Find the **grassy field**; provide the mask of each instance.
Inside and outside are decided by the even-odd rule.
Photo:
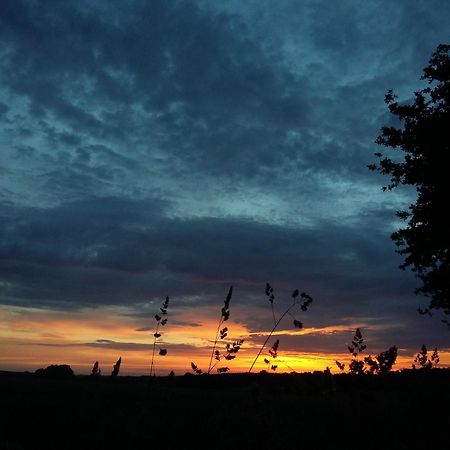
[[[314,374],[236,374],[147,378],[143,377],[92,378],[79,376],[64,380],[40,379],[25,373],[0,372],[0,449],[84,449],[88,450],[119,449],[255,449],[412,449],[450,449],[450,370],[393,372],[386,377]]]

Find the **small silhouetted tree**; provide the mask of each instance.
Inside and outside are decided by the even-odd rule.
[[[420,351],[415,357],[412,367],[414,369],[419,368],[417,369],[427,370],[432,368],[433,363],[429,360],[428,356],[428,352],[426,347],[425,344],[423,344]]]
[[[398,211],[396,215],[407,223],[406,227],[394,232],[391,236],[398,248],[398,252],[405,257],[401,268],[411,267],[423,284],[416,291],[431,297],[428,309],[417,309],[422,313],[429,313],[429,309],[442,309],[445,314],[450,314],[450,223],[449,205],[450,179],[449,173],[450,155],[450,136],[449,132],[450,116],[450,45],[438,45],[420,79],[428,81],[428,87],[414,93],[414,101],[409,104],[399,104],[392,90],[387,93],[385,99],[390,111],[401,123],[400,127],[383,127],[375,143],[403,152],[391,158],[381,153],[374,153],[379,159],[378,164],[370,164],[368,168],[390,177],[390,181],[382,190],[391,190],[401,185],[410,185],[415,187],[417,192],[416,202],[406,211]],[[445,321],[450,327],[450,322]]]
[[[392,346],[386,351],[381,353],[377,356],[377,360],[379,365],[379,374],[385,374],[391,371],[396,361],[398,354],[398,349],[396,346]]]
[[[91,375],[92,377],[96,377],[101,376],[101,369],[99,367],[99,362],[97,361],[96,360],[92,368]]]
[[[57,379],[63,379],[70,378],[74,376],[74,372],[69,365],[65,364],[57,365],[59,364],[53,364],[44,369],[44,368],[37,369],[34,373],[35,376],[44,378]]]
[[[433,352],[432,356],[431,357],[431,361],[435,368],[436,368],[440,361],[439,355],[437,347],[436,347]]]
[[[112,374],[111,372],[111,377],[117,377],[119,373],[120,368],[122,360],[120,356],[119,358],[115,364],[114,363]]]
[[[398,349],[395,345],[386,350],[387,351],[382,352],[373,359],[370,355],[364,359],[364,360],[368,367],[367,372],[373,374],[377,374],[382,375],[390,372],[397,359]]]
[[[366,345],[364,344],[364,340],[361,332],[359,328],[357,328],[351,343],[347,348],[350,353],[353,357],[349,364],[350,373],[355,374],[361,374],[365,372],[364,365],[364,360],[359,360],[359,355],[362,351],[366,349]],[[340,370],[343,371],[346,365],[338,361],[335,361]]]

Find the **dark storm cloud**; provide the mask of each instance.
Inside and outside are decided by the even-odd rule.
[[[185,164],[203,167],[218,174],[222,171],[257,171],[261,165],[283,162],[283,155],[292,153],[293,148],[281,146],[275,158],[272,150],[286,130],[306,124],[309,113],[307,81],[293,77],[285,68],[278,67],[273,55],[268,55],[250,38],[248,26],[237,18],[202,10],[191,2],[133,2],[125,9],[117,2],[105,11],[95,6],[89,7],[82,3],[61,5],[52,3],[6,2],[2,19],[2,37],[6,56],[3,62],[2,81],[9,91],[29,100],[29,113],[41,119],[40,131],[52,142],[55,138],[50,125],[53,116],[70,131],[58,135],[62,145],[75,145],[85,137],[108,138],[132,144],[136,136],[154,139],[159,147],[183,160]],[[142,115],[131,114],[137,104],[142,110]]]
[[[16,208],[10,204],[2,207],[1,242],[2,278],[5,286],[10,286],[7,298],[21,302],[36,301],[50,304],[58,299],[73,305],[93,302],[106,304],[123,302],[127,296],[127,304],[139,303],[149,293],[178,277],[180,286],[170,286],[170,291],[177,295],[190,295],[211,287],[199,287],[201,281],[225,284],[230,280],[241,280],[245,290],[245,282],[262,286],[267,279],[275,279],[283,286],[298,282],[325,292],[338,289],[346,292],[348,298],[342,300],[341,309],[353,302],[358,294],[370,292],[371,287],[383,282],[384,288],[395,291],[402,277],[391,270],[396,267],[392,249],[379,245],[385,239],[382,233],[373,235],[372,227],[361,228],[360,224],[345,226],[329,222],[320,223],[309,229],[299,229],[226,218],[178,219],[165,216],[166,205],[160,201],[142,201],[111,198],[92,198],[63,204],[52,208]],[[196,284],[187,286],[187,280],[197,280]],[[383,218],[372,219],[372,226]]]

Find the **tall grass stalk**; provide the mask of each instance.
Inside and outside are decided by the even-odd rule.
[[[300,299],[298,299],[299,292],[297,288],[292,294],[293,302],[283,313],[278,320],[275,321],[274,325],[263,344],[260,348],[252,364],[249,369],[248,373],[251,373],[252,370],[267,343],[272,336],[278,326],[285,316],[296,306],[300,306],[302,311],[306,311],[308,307],[312,302],[312,298],[308,295],[303,292],[300,296]],[[269,297],[269,301],[271,302],[273,312],[273,290],[267,282],[266,289],[266,293]],[[294,326],[297,328],[302,328],[303,324],[299,320],[294,319]]]
[[[157,341],[162,335],[159,330],[160,326],[164,326],[167,322],[168,318],[163,318],[161,317],[167,315],[167,311],[169,303],[169,298],[167,295],[166,298],[161,307],[160,306],[161,315],[157,314],[154,316],[156,321],[156,326],[154,335],[154,339],[152,353],[150,372],[150,376],[156,376],[154,360],[155,360],[155,354]],[[159,354],[164,357],[167,353],[167,349],[160,349]]]
[[[214,342],[211,354],[207,373],[210,374],[213,367],[212,362],[215,355],[216,348],[219,337],[220,332],[220,328],[224,322],[228,320],[230,314],[229,307],[230,302],[232,295],[233,290],[233,286],[230,286],[229,291],[224,302],[224,305],[221,310],[221,314],[217,328]]]

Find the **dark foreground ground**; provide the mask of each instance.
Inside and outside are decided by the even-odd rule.
[[[0,450],[37,449],[84,449],[88,450],[125,449],[171,450],[198,449],[260,450],[267,449],[350,449],[450,449],[450,370],[393,372],[386,377],[313,374],[269,375],[260,374],[250,375],[237,374],[153,378],[127,377],[93,379],[88,377],[75,377],[65,380],[39,379],[30,374],[0,372]]]

